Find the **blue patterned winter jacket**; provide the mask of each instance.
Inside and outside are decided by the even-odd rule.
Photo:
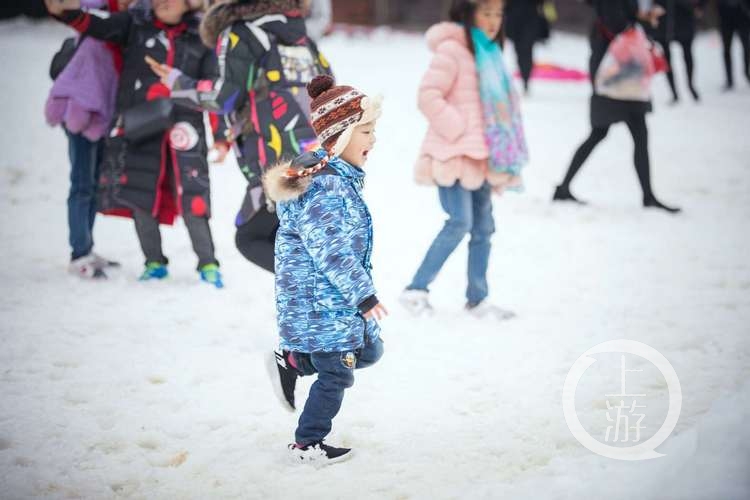
[[[361,194],[365,172],[334,156],[325,169],[309,177],[291,181],[281,175],[291,164],[282,164],[269,170],[264,180],[268,197],[275,200],[280,223],[276,237],[275,255],[276,299],[281,348],[297,352],[321,352],[352,351],[379,337],[379,328],[375,320],[365,321],[359,307],[366,310],[377,301],[371,274],[371,259],[373,235],[371,216]],[[305,156],[314,162],[325,156],[322,150]]]

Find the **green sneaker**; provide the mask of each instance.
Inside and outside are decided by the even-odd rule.
[[[222,277],[217,264],[211,263],[200,267],[199,271],[201,280],[208,283],[214,285],[218,289],[223,288],[223,284]]]
[[[159,262],[147,262],[145,269],[141,276],[139,277],[139,281],[160,280],[165,279],[168,275],[167,265]]]

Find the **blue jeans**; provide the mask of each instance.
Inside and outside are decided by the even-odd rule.
[[[319,374],[317,379],[312,385],[295,433],[296,443],[303,446],[321,441],[330,433],[333,419],[340,410],[346,388],[352,387],[354,380],[354,369],[366,368],[377,362],[383,356],[383,341],[379,338],[356,351],[331,352],[294,353],[298,371],[303,375]]]
[[[415,275],[407,289],[427,291],[430,284],[434,281],[445,262],[463,239],[466,234],[470,234],[468,262],[468,284],[466,292],[467,301],[472,304],[479,303],[488,296],[487,272],[491,245],[491,235],[496,231],[492,211],[492,192],[488,182],[475,191],[466,190],[457,182],[452,187],[438,187],[440,203],[449,217],[441,231],[437,235]]]
[[[67,202],[68,208],[69,242],[72,250],[71,260],[77,259],[90,253],[93,247],[93,227],[96,214],[96,196],[99,173],[99,163],[102,154],[103,140],[92,142],[80,134],[74,134],[66,131],[68,139],[68,152],[71,165],[70,178],[70,188]]]

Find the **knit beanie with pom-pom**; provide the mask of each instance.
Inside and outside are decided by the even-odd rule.
[[[344,85],[334,85],[334,79],[327,75],[318,75],[307,86],[308,93],[312,99],[311,106],[311,118],[312,126],[323,148],[330,154],[336,156],[341,154],[349,143],[353,131],[356,126],[372,122],[380,118],[382,98],[378,97],[372,99],[353,87]]]

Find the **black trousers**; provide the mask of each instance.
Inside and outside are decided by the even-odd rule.
[[[650,176],[650,165],[648,149],[648,131],[644,113],[633,113],[625,122],[634,140],[634,162],[639,181],[645,198],[653,197]],[[589,136],[578,149],[574,155],[563,182],[562,186],[568,187],[584,163],[596,146],[606,137],[610,126],[603,127],[594,127]]]
[[[734,7],[719,5],[720,29],[723,46],[723,52],[727,86],[732,86],[734,82],[733,75],[733,67],[731,49],[733,39],[735,32],[739,36],[743,51],[744,67],[745,76],[750,80],[750,15],[744,12],[740,6]]]
[[[692,50],[693,39],[682,39],[676,40],[681,46],[687,73],[688,81],[688,87],[695,96],[697,93],[695,89],[693,81],[694,67],[694,60]],[[678,98],[672,65],[672,60],[671,56],[670,43],[664,39],[657,39],[657,42],[662,46],[666,60],[669,66],[666,76],[674,99],[677,100]]]
[[[235,237],[235,242],[238,249],[243,256],[251,262],[272,273],[274,272],[274,256],[275,238],[279,225],[279,221],[275,212],[271,212],[264,206],[249,220],[237,229]]]
[[[152,262],[167,264],[168,260],[162,253],[162,243],[159,224],[158,220],[149,213],[139,210],[134,210],[135,227],[139,241],[147,263]],[[208,264],[218,264],[215,255],[215,251],[208,219],[204,217],[197,217],[190,214],[184,214],[183,219],[189,234],[193,249],[199,259],[198,268]]]
[[[521,36],[513,40],[515,50],[517,57],[517,61],[524,85],[524,89],[528,91],[533,65],[533,49],[537,36],[535,31],[523,33]]]

